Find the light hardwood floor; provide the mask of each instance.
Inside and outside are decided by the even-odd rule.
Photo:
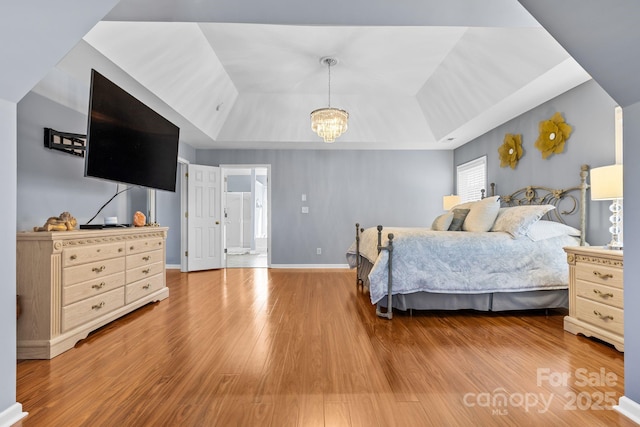
[[[30,414],[23,422],[23,426],[491,426],[631,426],[635,424],[607,406],[624,395],[623,354],[603,343],[563,331],[563,312],[506,313],[436,312],[394,316],[392,321],[377,318],[366,294],[356,290],[354,272],[345,270],[230,269],[186,274],[171,269],[167,275],[170,298],[144,307],[98,330],[69,351],[49,361],[20,361],[17,366],[17,399]]]

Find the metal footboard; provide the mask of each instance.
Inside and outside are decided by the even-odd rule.
[[[380,302],[376,305],[376,313],[379,317],[383,317],[388,319],[392,319],[392,266],[393,240],[394,236],[392,232],[388,234],[388,242],[387,246],[382,246],[382,225],[377,225],[378,235],[378,245],[377,243],[378,254],[383,250],[389,251],[388,274],[388,297],[387,311],[383,312]],[[364,276],[370,272],[372,265],[365,266],[360,254],[360,235],[364,230],[364,228],[360,228],[360,224],[356,223],[356,279],[356,287],[364,291],[365,281]]]

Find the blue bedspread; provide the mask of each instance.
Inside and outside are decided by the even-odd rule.
[[[390,228],[383,229],[383,245],[387,244],[387,235],[393,232],[393,294],[404,294],[424,291],[438,293],[472,293],[517,292],[539,290],[566,289],[568,285],[568,268],[563,247],[579,245],[579,239],[569,236],[561,236],[534,242],[526,237],[515,239],[505,232],[467,232],[437,231],[421,228]],[[377,250],[377,229],[370,228],[361,233],[360,246],[361,256],[366,258],[374,265],[369,275],[371,301],[375,304],[387,294],[388,252],[383,250],[378,257]],[[347,252],[347,261],[352,268],[356,266],[356,246],[355,241]]]

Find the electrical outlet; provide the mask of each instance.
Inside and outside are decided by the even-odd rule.
[[[309,207],[305,206],[304,205],[301,209],[301,213],[306,214],[310,213],[309,212]]]
[[[317,248],[316,253],[318,254],[316,255],[321,255],[322,251],[322,250],[321,248]]]

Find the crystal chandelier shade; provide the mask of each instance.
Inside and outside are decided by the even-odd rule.
[[[317,109],[311,112],[311,127],[313,131],[323,138],[324,142],[328,143],[332,143],[348,129],[348,121],[349,115],[347,111],[331,107],[331,66],[337,64],[337,59],[329,57],[323,57],[320,62],[328,65],[328,107]]]

